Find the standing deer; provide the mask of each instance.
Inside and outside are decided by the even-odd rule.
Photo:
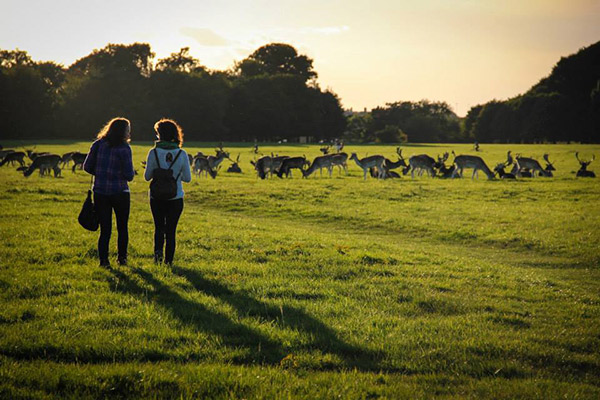
[[[330,157],[332,157],[332,165],[333,167],[337,166],[339,170],[339,174],[341,175],[342,168],[347,176],[348,171],[347,162],[348,158],[348,154],[344,152],[341,153],[334,154]]]
[[[84,162],[87,156],[87,153],[74,152],[71,156],[71,158],[74,163],[73,167],[72,168],[72,172],[75,173],[77,166],[81,170],[83,167]]]
[[[535,177],[536,170],[540,176],[548,176],[547,172],[542,168],[538,161],[532,158],[524,157],[523,158],[519,153],[516,157],[516,163],[518,168],[516,176],[520,177],[522,175],[521,171],[524,169],[531,171],[533,177]]]
[[[214,180],[216,178],[217,172],[214,168],[211,168],[207,157],[201,156],[194,156],[194,164],[193,169],[196,174],[200,177],[202,174],[204,171],[208,177],[209,174]]]
[[[576,176],[579,177],[589,177],[594,178],[596,174],[592,171],[588,171],[587,168],[595,159],[595,155],[593,155],[592,159],[589,161],[585,161],[581,160],[578,156],[578,152],[575,153],[578,162],[580,163],[580,169],[577,171]]]
[[[436,162],[433,158],[425,154],[415,155],[409,158],[409,167],[405,168],[403,173],[406,175],[410,169],[411,176],[414,180],[414,174],[417,169],[419,169],[421,175],[423,171],[427,171],[431,177],[435,177],[436,173],[434,169]]]
[[[54,177],[60,176],[61,172],[59,165],[61,160],[61,156],[54,154],[50,154],[46,155],[43,155],[36,157],[32,164],[24,172],[24,176],[29,177],[38,168],[41,176],[43,175],[45,170],[50,170],[51,168],[54,172]]]
[[[489,180],[494,179],[494,174],[485,163],[482,158],[478,156],[466,155],[460,155],[456,156],[453,150],[453,154],[455,155],[454,164],[457,166],[452,175],[452,179],[457,175],[463,178],[463,170],[466,168],[473,168],[473,172],[472,179],[476,177],[479,170],[482,170],[487,176]]]
[[[302,172],[304,171],[304,167],[311,165],[304,155],[303,157],[293,157],[287,158],[283,160],[281,165],[277,172],[277,176],[281,179],[285,173],[287,178],[291,176],[291,169],[298,169]]]
[[[368,179],[367,178],[367,174],[370,168],[376,167],[378,172],[377,176],[379,180],[380,179],[385,178],[385,159],[382,155],[377,155],[366,157],[362,159],[358,159],[356,153],[352,153],[350,159],[355,161],[356,164],[363,170],[364,176],[364,180]]]
[[[319,156],[314,159],[312,163],[307,170],[302,171],[304,179],[308,177],[314,172],[315,172],[318,168],[322,177],[322,168],[326,168],[328,172],[330,177],[332,176],[333,160],[331,155],[322,155],[324,156]]]
[[[20,164],[21,168],[25,165],[24,161],[25,153],[23,152],[11,152],[7,154],[6,155],[0,164],[0,167],[8,163],[12,165],[16,162]]]

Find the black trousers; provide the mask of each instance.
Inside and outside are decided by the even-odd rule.
[[[114,210],[118,235],[118,259],[125,262],[127,258],[128,238],[128,222],[130,211],[130,192],[123,192],[115,195],[106,195],[94,193],[94,201],[100,224],[100,236],[98,242],[98,250],[100,261],[108,261],[109,256],[108,251],[111,234],[112,224],[112,211]]]
[[[178,222],[183,210],[183,199],[167,200],[157,200],[150,198],[150,204],[155,226],[154,245],[154,250],[155,260],[162,261],[163,257],[163,246],[164,248],[164,263],[172,263],[175,251],[176,243],[176,231]]]

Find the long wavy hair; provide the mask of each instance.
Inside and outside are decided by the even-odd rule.
[[[180,148],[183,143],[183,137],[184,135],[182,129],[175,120],[168,119],[163,118],[155,123],[154,128],[156,132],[158,140],[177,143]]]
[[[100,131],[97,135],[97,139],[106,139],[110,147],[118,146],[118,145],[130,142],[130,122],[127,118],[118,117],[110,120]]]

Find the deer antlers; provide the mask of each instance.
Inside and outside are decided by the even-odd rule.
[[[595,155],[594,155],[591,157],[593,158],[588,161],[581,160],[578,156],[578,152],[576,152],[575,155],[578,161],[582,167],[586,167],[590,164],[595,160]]]

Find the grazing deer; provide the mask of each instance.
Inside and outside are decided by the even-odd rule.
[[[450,178],[452,175],[456,167],[455,167],[454,163],[449,167],[446,166],[445,163],[449,157],[449,153],[445,152],[441,158],[438,154],[438,159],[436,163],[435,168],[437,168],[439,173],[438,177],[443,178]]]
[[[333,162],[332,155],[317,156],[307,170],[302,170],[303,176],[305,178],[309,177],[312,173],[319,169],[319,170],[322,177],[322,168],[326,168],[331,178],[332,174]]]
[[[409,165],[403,171],[404,175],[406,175],[410,169],[411,175],[414,180],[414,176],[415,170],[420,169],[420,176],[422,173],[422,171],[427,171],[431,177],[435,177],[436,173],[434,167],[436,163],[435,159],[425,154],[415,155],[409,158]]]
[[[25,165],[24,161],[25,153],[23,152],[14,152],[14,151],[7,154],[6,155],[0,164],[0,167],[8,163],[12,165],[16,162],[20,164],[21,168]]]
[[[71,158],[74,163],[73,168],[72,166],[72,171],[74,174],[77,168],[78,166],[80,170],[83,169],[83,165],[85,160],[87,157],[87,153],[75,152],[74,152],[71,157]]]
[[[284,160],[281,165],[277,172],[277,176],[281,179],[285,173],[287,178],[291,176],[291,169],[299,169],[303,172],[305,166],[310,166],[310,162],[309,162],[304,155],[303,157],[291,157]]]
[[[68,153],[64,153],[61,158],[61,167],[63,168],[69,166],[69,164],[72,160],[72,157],[75,152],[66,152]]]
[[[585,161],[581,160],[578,156],[578,152],[575,153],[578,162],[580,163],[580,169],[577,171],[576,176],[579,177],[589,177],[593,178],[596,177],[594,172],[592,171],[588,171],[587,168],[595,159],[595,155],[593,155],[592,159],[589,161]]]
[[[0,150],[0,160],[4,159],[8,154],[13,153],[16,151],[14,150],[11,149],[7,150]]]
[[[255,161],[251,159],[250,163],[254,166],[254,168],[257,172],[258,177],[261,179],[265,179],[267,176],[267,174],[271,172],[273,162],[271,156],[264,156]]]
[[[377,167],[377,175],[378,179],[385,178],[386,172],[385,163],[385,159],[382,155],[377,155],[366,157],[362,159],[358,159],[356,153],[352,153],[350,159],[355,161],[356,164],[363,170],[364,176],[364,180],[368,179],[367,178],[367,174],[370,168]]]
[[[461,155],[457,156],[453,151],[455,157],[454,162],[456,168],[452,174],[452,178],[458,176],[463,177],[463,170],[466,168],[473,168],[473,172],[472,179],[473,179],[478,175],[478,171],[481,170],[487,175],[488,179],[494,179],[494,174],[485,163],[482,158],[478,156],[466,155]]]
[[[238,155],[235,162],[231,160],[230,160],[232,163],[229,167],[226,172],[231,173],[242,173],[242,171],[239,165],[240,154],[238,154]]]
[[[516,175],[517,177],[521,177],[522,173],[520,172],[524,169],[530,170],[534,178],[536,170],[540,176],[548,176],[546,171],[542,168],[538,161],[532,158],[522,157],[519,153],[516,157],[516,163],[518,167]]]
[[[347,162],[348,158],[348,154],[344,152],[341,153],[339,153],[331,155],[332,159],[332,167],[333,167],[337,166],[339,170],[339,174],[341,175],[342,168],[347,176],[348,171]]]
[[[45,155],[37,156],[33,162],[28,169],[24,171],[24,176],[27,177],[31,175],[38,168],[41,176],[43,176],[45,170],[50,170],[51,168],[54,172],[54,177],[60,176],[61,172],[59,165],[61,160],[61,156],[54,154]]]
[[[202,174],[204,171],[208,177],[209,174],[214,180],[216,178],[217,172],[214,168],[211,168],[207,157],[199,156],[194,156],[194,165],[193,169],[196,174],[200,177]]]

